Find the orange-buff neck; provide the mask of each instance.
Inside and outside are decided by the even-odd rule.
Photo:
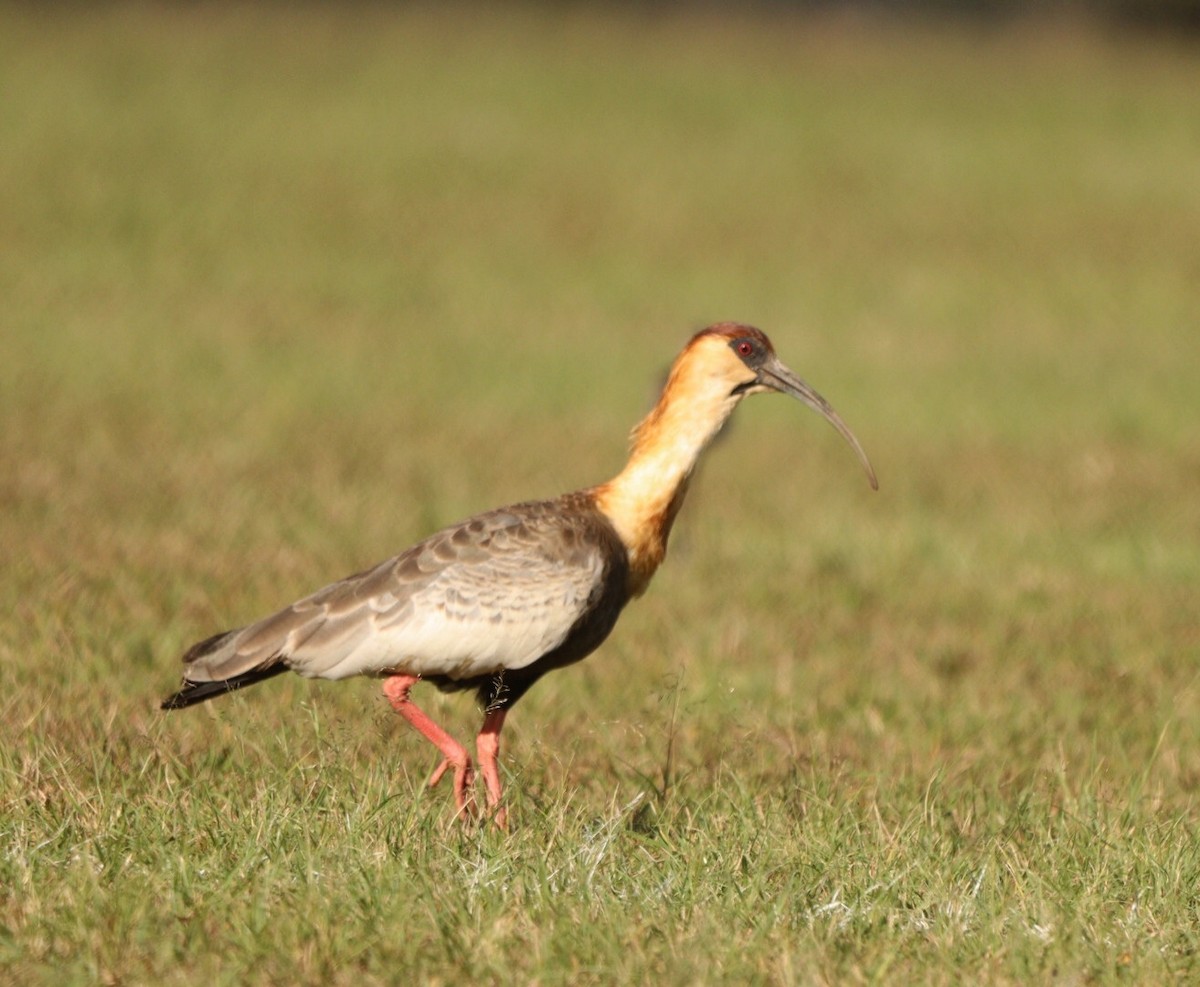
[[[680,508],[697,461],[742,398],[733,392],[721,375],[707,373],[702,355],[689,348],[677,359],[657,405],[633,431],[631,456],[623,470],[615,478],[591,490],[596,504],[614,526],[630,557],[630,595],[641,596],[664,557],[671,527]]]

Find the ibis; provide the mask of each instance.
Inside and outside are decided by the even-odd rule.
[[[484,718],[474,744],[490,816],[501,827],[507,825],[498,760],[502,727],[511,708],[547,672],[579,661],[595,651],[609,635],[627,602],[643,594],[666,553],[668,538],[700,456],[740,402],[751,394],[777,392],[795,397],[827,419],[854,449],[874,489],[876,476],[857,438],[825,399],[781,362],[764,332],[738,323],[719,323],[694,335],[673,363],[659,401],[633,431],[629,461],[612,480],[551,499],[524,502],[482,513],[446,528],[377,565],[329,585],[256,622],[206,638],[185,651],[183,686],[161,704],[163,709],[178,710],[291,670],[305,677],[335,680],[359,675],[379,678],[390,706],[439,749],[441,758],[429,781],[431,787],[451,771],[456,816],[475,815],[474,766],[468,750],[428,716],[411,698],[412,688],[423,680],[444,691],[474,690]]]

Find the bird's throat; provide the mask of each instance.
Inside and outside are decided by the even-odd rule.
[[[726,395],[707,401],[697,400],[697,396],[680,393],[681,389],[674,381],[669,384],[657,406],[634,430],[631,457],[617,477],[591,490],[597,506],[609,519],[625,546],[629,557],[631,596],[641,596],[665,555],[669,533],[685,497],[692,473],[702,453],[738,403],[738,396]]]

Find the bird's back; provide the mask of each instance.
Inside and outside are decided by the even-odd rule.
[[[544,501],[528,502],[490,511],[444,529],[385,562],[333,584],[260,621],[199,643],[185,655],[185,687],[219,689],[218,683],[255,680],[287,667],[305,676],[334,679],[355,675],[408,674],[430,679],[443,688],[473,688],[494,675],[525,670],[550,654],[554,665],[577,660],[593,650],[608,633],[627,598],[628,565],[624,546],[587,491]]]

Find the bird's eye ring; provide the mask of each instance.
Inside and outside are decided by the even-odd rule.
[[[742,340],[737,343],[736,352],[742,357],[749,357],[754,351],[754,344],[749,340]]]

